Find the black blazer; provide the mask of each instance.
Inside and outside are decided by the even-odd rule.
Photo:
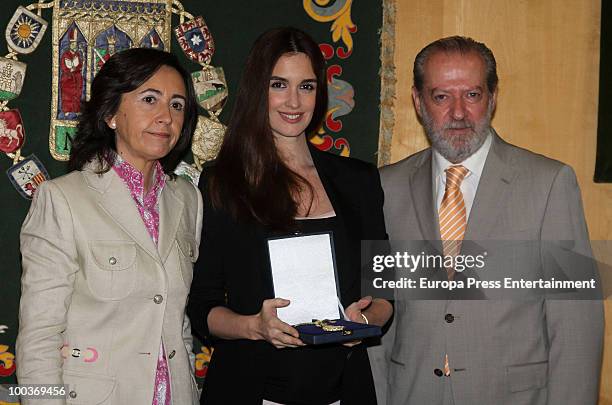
[[[275,235],[261,225],[237,223],[225,211],[213,209],[208,194],[208,176],[203,172],[199,186],[204,198],[204,215],[199,257],[194,269],[194,276],[187,311],[192,323],[192,330],[201,338],[211,338],[206,321],[209,311],[216,306],[225,306],[240,314],[247,315],[258,314],[264,299],[274,298],[271,275],[267,253],[266,238]],[[319,176],[336,213],[336,219],[347,235],[349,257],[346,266],[338,267],[338,278],[340,282],[340,299],[345,307],[360,298],[360,248],[361,240],[387,239],[383,215],[383,194],[377,169],[373,165],[351,158],[347,158],[320,151],[310,145],[311,154]],[[208,371],[201,403],[211,404],[222,403],[261,404],[263,382],[269,357],[276,348],[264,341],[234,340],[214,340],[215,351]],[[349,380],[360,379],[355,384],[367,386],[365,381],[372,380],[364,344],[353,349],[343,348],[353,364],[346,368]],[[368,400],[374,392],[360,392],[359,387],[352,387],[342,397],[343,405],[375,403],[375,398]],[[356,395],[353,402],[349,396]]]

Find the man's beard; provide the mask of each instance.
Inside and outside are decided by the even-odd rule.
[[[442,156],[452,163],[459,163],[463,161],[479,150],[489,133],[493,107],[493,103],[489,102],[486,115],[478,122],[473,122],[467,119],[457,120],[452,120],[445,122],[441,128],[434,128],[434,123],[425,106],[425,102],[421,102],[420,106],[421,120],[428,138],[431,143],[433,148],[439,152]],[[467,134],[453,135],[444,134],[446,129],[463,129],[468,127],[470,130]]]

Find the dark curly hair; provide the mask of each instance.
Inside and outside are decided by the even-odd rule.
[[[176,144],[169,154],[159,160],[166,174],[172,173],[188,149],[197,123],[197,106],[191,77],[181,65],[173,54],[153,49],[143,48],[132,48],[115,54],[105,63],[92,82],[90,100],[83,103],[75,137],[73,141],[68,165],[70,170],[82,170],[87,163],[97,159],[99,166],[99,174],[108,171],[112,164],[113,151],[116,151],[115,132],[108,127],[105,120],[117,112],[123,94],[133,91],[155,74],[161,66],[168,66],[176,70],[182,78],[187,92],[184,121],[180,136]]]

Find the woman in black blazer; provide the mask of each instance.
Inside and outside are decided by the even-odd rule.
[[[271,273],[267,253],[266,238],[300,232],[332,231],[333,235],[340,297],[348,317],[355,322],[383,325],[389,320],[393,307],[385,300],[360,296],[360,240],[387,239],[382,210],[383,195],[377,170],[373,165],[319,151],[307,142],[306,134],[316,129],[325,115],[327,104],[327,87],[324,61],[318,46],[308,35],[294,28],[281,28],[268,31],[257,39],[248,57],[229,126],[217,161],[203,171],[199,186],[205,201],[202,240],[188,305],[188,312],[197,335],[214,339],[214,352],[208,372],[201,401],[206,404],[332,404],[376,404],[376,399],[365,345],[354,342],[321,347],[305,346],[298,337],[297,329],[277,319],[276,309],[290,304],[288,300],[274,297]]]

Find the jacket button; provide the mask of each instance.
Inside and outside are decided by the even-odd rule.
[[[453,315],[451,314],[446,314],[445,317],[446,322],[448,323],[452,323],[454,320],[455,319]]]
[[[68,395],[69,395],[69,397],[73,399],[77,397],[77,393],[74,391],[70,391]]]
[[[159,295],[155,295],[153,299],[154,303],[159,304],[161,304],[163,301],[163,296],[158,294]]]
[[[117,263],[117,259],[114,257],[110,257],[109,260],[108,259],[110,265],[115,265]]]
[[[175,356],[176,352],[177,351],[173,350],[169,353],[168,358],[171,359]]]
[[[438,368],[434,369],[434,374],[439,377],[442,377],[444,374],[442,370]]]

